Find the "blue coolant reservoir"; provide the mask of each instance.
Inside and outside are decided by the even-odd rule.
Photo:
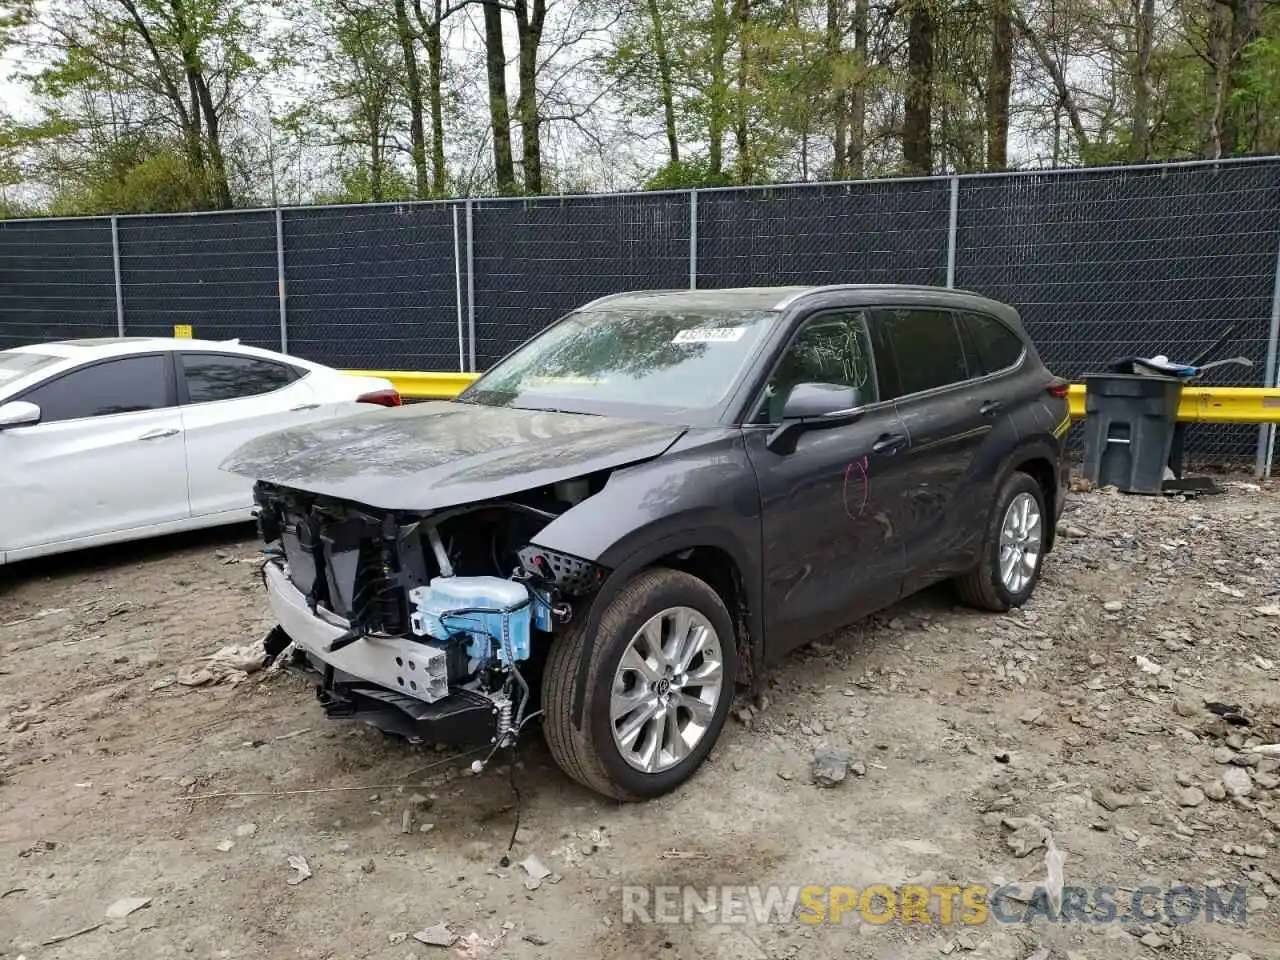
[[[469,639],[467,653],[472,659],[483,660],[495,653],[502,661],[527,659],[530,653],[531,612],[530,593],[524,584],[501,578],[484,576],[472,577],[433,577],[428,586],[412,589],[408,595],[411,606],[411,629],[415,634],[443,641],[464,633]],[[504,619],[507,638],[504,650]]]

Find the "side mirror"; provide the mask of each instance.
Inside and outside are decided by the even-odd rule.
[[[860,391],[856,387],[819,383],[801,383],[793,387],[784,406],[781,423],[766,440],[766,448],[782,456],[793,452],[799,436],[804,432],[854,423],[862,414],[862,399]]]
[[[39,406],[33,403],[22,401],[14,401],[0,405],[0,430],[16,427],[33,425],[39,422],[42,414]]]

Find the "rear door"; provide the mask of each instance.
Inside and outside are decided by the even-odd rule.
[[[906,592],[954,573],[965,565],[975,536],[980,536],[987,508],[976,485],[969,481],[978,453],[1001,408],[1000,397],[991,392],[991,385],[974,380],[966,357],[961,327],[954,312],[941,308],[903,307],[878,309],[872,312],[873,340],[879,362],[882,395],[892,397],[910,442],[903,458],[904,472],[902,532],[907,572]]]
[[[767,632],[784,650],[897,600],[904,570],[898,519],[902,476],[900,451],[907,438],[893,404],[880,397],[863,311],[837,308],[803,320],[770,377],[754,423],[745,428],[746,449],[756,472],[761,496],[763,573]],[[854,423],[802,433],[791,453],[770,452],[765,441],[780,420],[787,395],[795,385],[810,382],[858,387],[865,413]]]
[[[38,424],[0,431],[0,549],[20,554],[24,550],[181,520],[189,516],[186,463],[180,415],[177,408],[170,358],[162,352],[100,361],[62,373],[13,397],[39,405],[42,417]]]
[[[197,517],[231,511],[248,510],[252,507],[252,481],[220,470],[219,465],[240,445],[265,433],[311,422],[326,416],[325,408],[309,385],[304,370],[286,362],[246,355],[205,351],[180,351],[176,357],[192,515]]]

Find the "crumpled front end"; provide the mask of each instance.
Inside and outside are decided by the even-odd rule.
[[[537,668],[555,631],[572,619],[576,604],[596,590],[607,572],[591,563],[530,545],[539,530],[595,491],[604,480],[590,477],[561,482],[516,496],[422,513],[381,510],[264,482],[255,487],[260,531],[268,546],[264,578],[270,605],[283,633],[293,645],[291,664],[314,675],[318,700],[331,717],[355,717],[416,740],[463,745],[510,743],[532,710]]]

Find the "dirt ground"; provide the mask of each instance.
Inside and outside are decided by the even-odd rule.
[[[1248,750],[1280,739],[1280,487],[1235,482],[1223,495],[1192,500],[1145,499],[1104,492],[1075,494],[1034,602],[1009,617],[956,610],[947,590],[933,590],[795,655],[770,673],[763,703],[741,701],[707,767],[678,793],[646,805],[614,805],[572,784],[555,769],[538,736],[526,737],[517,771],[521,824],[510,867],[502,867],[517,807],[503,760],[472,777],[468,759],[386,738],[360,724],[324,720],[305,681],[286,674],[188,688],[175,678],[223,645],[257,640],[269,627],[248,529],[53,559],[0,571],[0,958],[225,958],[642,957],[1067,958],[1075,960],[1153,956],[1199,960],[1280,957],[1280,762]],[[1122,907],[1141,885],[1247,888],[1246,922],[988,922],[974,927],[867,922],[854,913],[817,926],[778,916],[760,923],[623,924],[623,885],[985,884],[1044,881],[1044,849],[1017,856],[1011,846],[1045,832],[1065,857],[1068,886],[1115,885]],[[834,788],[815,785],[809,769],[816,749],[846,750],[856,770]],[[422,944],[411,935],[444,922],[460,938],[452,948]],[[532,853],[554,873],[535,886],[517,864]],[[109,918],[107,907],[134,896],[150,902],[125,918]],[[1210,712],[1208,701],[1240,707],[1236,723]],[[312,876],[298,883],[290,857],[303,857]],[[197,799],[206,793],[302,793]]]

